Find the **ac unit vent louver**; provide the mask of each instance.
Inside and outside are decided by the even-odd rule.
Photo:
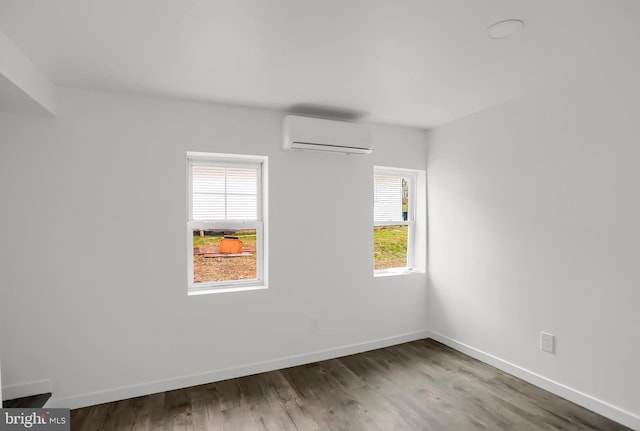
[[[346,154],[371,154],[373,149],[370,128],[364,125],[340,121],[320,119],[316,118],[296,116],[291,115],[284,118],[284,148],[290,150],[300,150],[330,152]]]

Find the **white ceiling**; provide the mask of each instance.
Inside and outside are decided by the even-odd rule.
[[[337,109],[369,121],[430,128],[502,102],[527,92],[582,73],[616,53],[638,51],[639,1],[633,0],[0,0],[0,29],[57,85],[122,91],[289,110]],[[493,23],[510,17],[524,20],[526,29],[505,40],[490,40],[484,30]]]

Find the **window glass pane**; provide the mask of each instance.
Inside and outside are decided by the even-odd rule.
[[[258,168],[250,168],[218,167],[206,166],[192,166],[192,219],[197,221],[212,220],[257,220],[257,192]]]
[[[391,221],[398,221],[403,220],[403,204],[404,188],[408,186],[408,182],[402,176],[378,175],[374,175],[374,221],[378,222]]]
[[[227,219],[232,220],[257,220],[257,204],[255,195],[227,195]]]
[[[193,193],[193,199],[192,218],[197,221],[202,220],[224,220],[225,218],[224,194],[199,194]]]
[[[192,200],[192,220],[224,220],[225,216],[225,210],[224,205],[225,199],[224,195],[225,191],[225,168],[221,167],[201,166],[192,166],[192,189],[193,193]]]
[[[199,283],[242,280],[252,280],[257,279],[256,230],[203,230],[193,229],[193,245],[194,281],[195,285]]]
[[[226,192],[230,194],[243,194],[256,195],[257,191],[257,170],[254,168],[227,168],[227,187]]]
[[[402,220],[407,221],[409,220],[409,188],[410,182],[408,177],[403,177],[402,180]]]
[[[407,225],[402,226],[376,226],[373,233],[374,239],[374,270],[404,267],[407,266],[408,227]]]
[[[225,189],[225,168],[221,167],[199,166],[193,166],[192,169],[193,193],[218,193],[216,194],[224,193]]]

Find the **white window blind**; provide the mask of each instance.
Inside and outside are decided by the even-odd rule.
[[[403,198],[403,179],[401,176],[379,175],[374,175],[374,222],[403,221],[402,196]]]
[[[254,221],[258,220],[258,168],[246,167],[230,167],[199,165],[192,165],[192,220],[197,221],[212,220],[210,221],[240,220]]]

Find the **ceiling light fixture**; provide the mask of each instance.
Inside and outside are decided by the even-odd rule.
[[[487,28],[487,34],[489,38],[494,39],[503,39],[508,37],[524,28],[524,23],[522,20],[514,19],[509,19],[497,22]]]

